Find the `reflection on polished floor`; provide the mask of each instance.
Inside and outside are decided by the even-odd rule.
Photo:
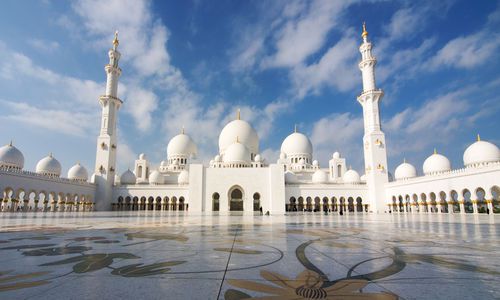
[[[0,298],[5,299],[278,299],[489,299],[500,297],[500,245],[498,216],[476,215],[384,215],[365,214],[347,215],[300,214],[284,216],[222,215],[196,215],[180,212],[95,212],[89,213],[4,214],[0,218]]]

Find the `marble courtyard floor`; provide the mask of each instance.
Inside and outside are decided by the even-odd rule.
[[[0,299],[9,299],[298,299],[500,299],[500,217],[489,215],[383,215],[369,214],[343,215],[301,214],[285,216],[198,215],[180,212],[106,212],[78,213],[61,212],[57,213],[1,213],[0,221]]]

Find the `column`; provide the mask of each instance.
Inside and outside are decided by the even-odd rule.
[[[476,199],[471,199],[472,204],[473,208],[473,212],[474,214],[478,214],[478,205],[477,207],[478,200]]]

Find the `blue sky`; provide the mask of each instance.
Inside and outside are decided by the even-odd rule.
[[[449,157],[454,168],[462,167],[462,153],[479,132],[482,138],[500,145],[500,58],[500,3],[493,1],[162,1],[119,0],[107,1],[0,1],[0,143],[12,141],[25,155],[26,169],[33,170],[38,160],[51,152],[60,160],[65,171],[78,160],[93,171],[100,116],[98,96],[104,93],[105,74],[103,69],[115,30],[119,30],[122,74],[118,95],[124,102],[119,117],[119,172],[133,166],[133,161],[139,153],[145,153],[154,165],[165,159],[167,142],[184,127],[199,146],[199,161],[206,162],[217,153],[218,134],[225,124],[235,117],[238,107],[242,110],[242,118],[251,122],[261,138],[261,152],[268,161],[275,161],[282,141],[292,131],[295,124],[312,139],[315,157],[324,168],[332,152],[339,150],[355,170],[362,171],[362,110],[355,97],[361,91],[361,77],[358,69],[361,22],[365,20],[378,62],[376,71],[377,85],[386,92],[380,108],[388,146],[390,171],[405,158],[421,171],[422,161],[436,149]]]

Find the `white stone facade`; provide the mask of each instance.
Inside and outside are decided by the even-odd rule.
[[[359,146],[364,148],[365,169],[362,174],[346,168],[347,160],[336,151],[325,169],[313,158],[313,146],[308,137],[296,129],[283,141],[279,160],[271,163],[260,155],[258,134],[249,123],[241,119],[240,113],[222,129],[219,139],[219,153],[206,164],[196,164],[189,161],[198,154],[196,144],[184,130],[169,142],[166,156],[157,170],[150,169],[153,164],[142,153],[135,162],[134,169],[116,175],[117,117],[122,102],[118,97],[118,80],[121,73],[119,66],[118,40],[116,36],[109,54],[110,61],[105,67],[107,82],[105,94],[98,98],[102,108],[101,129],[97,140],[96,161],[94,172],[89,181],[87,170],[78,163],[68,173],[68,179],[60,178],[60,164],[51,154],[40,161],[35,172],[24,171],[24,158],[21,152],[11,144],[0,148],[0,194],[2,211],[38,210],[187,210],[192,212],[235,211],[281,214],[287,211],[331,211],[387,213],[463,213],[500,212],[499,200],[500,190],[500,151],[496,145],[479,139],[464,152],[464,168],[452,169],[448,159],[443,154],[433,153],[424,163],[422,176],[417,176],[416,168],[405,161],[395,170],[396,180],[390,181],[387,166],[387,143],[381,125],[379,105],[384,92],[376,87],[375,74],[376,59],[372,54],[372,46],[364,25],[360,49],[361,59],[359,66],[362,75],[363,91],[356,99],[362,105],[364,121],[364,137]]]

